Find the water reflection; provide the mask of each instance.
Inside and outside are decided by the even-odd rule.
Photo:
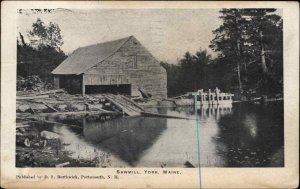
[[[198,114],[200,119],[203,120],[212,116],[217,120],[219,120],[221,116],[230,115],[232,110],[232,105],[230,104],[228,105],[221,105],[223,106],[216,105],[212,105],[202,106],[198,107]]]
[[[266,105],[253,105],[249,104],[246,106],[242,104],[237,104],[234,108],[233,116],[225,116],[220,119],[219,124],[220,130],[216,144],[220,155],[226,163],[226,166],[233,167],[257,167],[280,166],[284,166],[283,157],[283,134],[284,130],[283,125],[283,103],[271,103]],[[278,153],[277,158],[272,158],[276,152]],[[220,144],[226,148],[219,148]]]
[[[81,126],[79,127],[69,127],[57,125],[49,126],[50,130],[60,134],[62,138],[63,143],[70,144],[63,147],[65,150],[69,151],[72,158],[81,159],[98,160],[95,166],[106,167],[186,167],[184,166],[194,167],[198,166],[197,157],[197,138],[194,107],[188,105],[187,107],[167,108],[150,108],[148,111],[176,116],[183,116],[192,118],[188,120],[182,119],[174,119],[143,117],[113,117],[109,118],[85,116],[80,118],[68,117],[55,121],[63,121],[64,123]],[[243,104],[235,104],[230,107],[213,106],[199,107],[197,111],[199,118],[201,166],[206,167],[269,167],[284,166],[283,129],[283,103],[271,103],[266,105]]]
[[[114,119],[103,123],[91,122],[86,121],[83,127],[83,135],[86,140],[96,145],[97,147],[109,152],[117,156],[128,163],[129,165],[134,166],[140,158],[144,151],[151,147],[156,141],[159,137],[166,129],[166,124],[167,120],[162,118],[153,118],[135,117],[130,118],[124,118]]]

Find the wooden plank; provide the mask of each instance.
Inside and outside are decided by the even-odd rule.
[[[122,95],[121,96],[121,97],[131,103],[136,107],[142,111],[145,111],[144,108],[143,108],[135,102],[127,97]]]
[[[56,112],[60,112],[59,111],[50,105],[49,105],[43,101],[42,102],[43,104],[49,108]]]
[[[37,122],[41,122],[55,124],[65,126],[79,128],[83,128],[77,125],[67,124],[66,124],[58,122],[45,120],[38,119],[34,120]]]
[[[125,107],[124,104],[123,105],[120,101],[119,103],[116,99],[112,99],[115,97],[112,95],[104,95],[104,96],[107,100],[111,102],[121,109],[122,109],[123,112],[130,116],[133,116],[140,115],[140,112],[135,111],[127,109],[129,108],[127,107]]]
[[[27,100],[38,99],[45,98],[49,98],[49,95],[41,95],[37,96],[17,96],[17,98],[15,99],[20,100]]]
[[[66,92],[62,89],[58,89],[57,90],[53,90],[45,91],[38,94],[42,95],[49,94],[61,93]]]
[[[172,116],[168,115],[155,113],[145,112],[141,112],[141,115],[148,117],[158,117],[167,118],[182,119],[186,119],[188,120],[192,118],[184,117],[176,116]]]
[[[46,113],[37,113],[33,115],[29,113],[16,113],[17,117],[18,118],[23,117],[27,117],[44,116],[50,116],[67,115],[99,115],[108,113],[113,114],[114,114],[118,115],[119,113],[117,112],[105,110],[100,110],[102,111],[86,111],[70,112],[62,112]]]
[[[32,122],[42,122],[56,124],[64,126],[74,127],[79,128],[83,128],[77,125],[66,124],[53,121],[50,121],[42,119],[40,117],[38,118],[30,117],[30,119],[23,118],[23,121],[24,120]],[[18,118],[21,119],[22,119],[22,118]],[[32,119],[34,120],[29,120]]]
[[[35,119],[35,122],[41,122],[55,124],[63,126],[73,127],[78,128],[83,128],[81,126],[69,124],[66,124],[58,122],[45,120],[39,119]]]

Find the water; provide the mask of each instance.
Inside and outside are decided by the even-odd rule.
[[[141,117],[120,117],[104,121],[110,117],[92,117],[78,118],[70,117],[58,118],[66,123],[81,126],[79,127],[71,127],[51,124],[42,128],[57,133],[61,136],[61,142],[68,145],[60,146],[61,150],[69,152],[70,158],[82,161],[96,161],[94,166],[105,167],[189,167],[198,166],[197,138],[194,107],[167,108],[150,108],[148,111],[171,115],[182,116],[191,118],[190,120],[180,119]],[[232,108],[221,108],[217,107],[203,108],[198,110],[199,119],[200,151],[201,167],[279,167],[284,166],[284,139],[283,116],[283,102],[273,102],[268,104],[249,104],[243,103],[233,104]]]

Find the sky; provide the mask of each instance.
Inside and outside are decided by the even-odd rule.
[[[133,35],[160,61],[166,61],[169,63],[176,63],[187,51],[194,53],[200,49],[206,49],[211,55],[216,54],[208,47],[210,42],[214,37],[212,31],[219,27],[223,22],[218,18],[220,15],[217,9],[126,9],[122,10],[110,9],[78,10],[57,9],[51,13],[32,13],[28,11],[18,16],[18,24],[17,28],[25,37],[25,41],[29,41],[25,34],[32,28],[32,24],[39,18],[47,25],[51,22],[57,23],[60,28],[64,43],[61,48],[66,54],[70,54],[79,47],[81,47],[94,44],[126,37]]]

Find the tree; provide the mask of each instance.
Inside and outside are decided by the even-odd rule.
[[[59,50],[63,43],[61,32],[61,31],[58,25],[52,22],[50,22],[48,26],[44,24],[44,23],[39,17],[36,22],[32,24],[32,29],[33,30],[29,31],[29,36],[32,42],[37,42],[37,46],[42,46],[46,47],[47,46],[53,47]]]
[[[278,39],[282,41],[282,36],[277,36],[282,34],[282,20],[280,16],[272,14],[273,15],[269,15],[269,13],[273,13],[276,9],[243,9],[243,15],[248,18],[247,21],[247,41],[249,45],[250,43],[253,50],[253,54],[260,57],[261,66],[263,73],[268,73],[268,68],[266,62],[266,48],[270,50],[275,45],[283,46],[279,43],[275,44],[274,41],[278,42]]]
[[[229,63],[228,74],[237,79],[233,83],[237,83],[240,92],[246,90],[260,88],[260,89],[269,88],[262,93],[269,93],[274,87],[270,87],[278,78],[274,77],[275,73],[281,75],[280,73],[282,62],[282,20],[279,15],[272,14],[277,10],[273,9],[222,9],[220,17],[223,21],[222,25],[214,31],[215,37],[211,42],[210,46],[214,51],[219,52],[219,61]],[[275,70],[270,68],[273,66],[277,68]],[[259,83],[266,83],[262,85]]]
[[[212,32],[217,36],[211,41],[210,47],[214,50],[220,53],[220,57],[227,60],[228,62],[232,62],[232,69],[237,72],[238,87],[241,92],[242,88],[241,71],[241,66],[244,62],[243,53],[243,48],[242,44],[246,43],[244,42],[245,31],[245,22],[246,20],[242,17],[240,9],[223,9],[219,12],[223,15],[219,16],[223,20],[223,24],[217,29]]]
[[[170,64],[163,62],[160,64],[166,69],[167,73],[167,80],[168,96],[176,96],[181,94],[185,94],[187,92],[196,91],[202,88],[208,89],[210,87],[214,87],[216,86],[214,82],[213,71],[212,67],[213,67],[211,55],[207,54],[207,50],[200,50],[195,53],[195,55],[191,54],[190,52],[186,52],[182,59],[176,64]]]
[[[283,42],[282,21],[281,17],[277,15],[273,14],[277,9],[244,9],[243,13],[248,19],[247,29],[248,33],[248,43],[251,44],[252,54],[252,62],[255,61],[259,64],[254,64],[253,69],[258,73],[256,78],[250,84],[260,83],[258,87],[261,93],[275,93],[282,92],[282,78],[283,74],[282,70],[283,60]]]
[[[37,19],[37,21],[32,24],[32,30],[28,32],[28,36],[30,36],[31,42],[33,41],[37,42],[35,44],[29,43],[27,44],[24,39],[24,37],[20,32],[17,41],[17,75],[23,77],[28,78],[33,75],[37,75],[43,80],[51,83],[53,78],[52,79],[51,71],[57,67],[66,57],[65,53],[60,49],[63,43],[63,39],[60,33],[61,31],[58,25],[54,23],[50,22],[47,27],[41,19]]]
[[[180,68],[176,63],[176,65],[167,63],[168,62],[161,62],[160,64],[166,69],[167,75],[167,86],[168,96],[170,97],[175,96],[181,94],[182,89],[181,85],[183,84],[179,82],[179,78]]]

